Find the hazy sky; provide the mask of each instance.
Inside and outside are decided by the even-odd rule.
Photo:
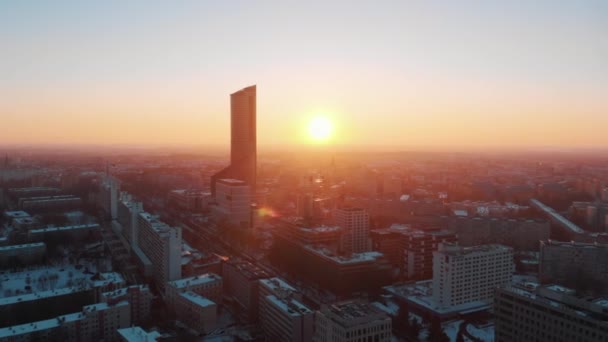
[[[351,145],[424,146],[608,146],[608,1],[392,1],[141,1],[74,1],[0,1],[0,143],[34,144],[45,143],[195,145],[227,145],[229,141],[229,94],[252,83],[258,86],[258,132],[260,145],[285,145],[306,143],[304,126],[310,118],[321,113],[331,118],[337,131],[332,143]]]

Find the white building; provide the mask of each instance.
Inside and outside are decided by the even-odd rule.
[[[307,307],[301,303],[301,295],[296,289],[292,287],[280,278],[260,279],[259,290],[260,295],[259,302],[259,320],[267,340],[274,341],[294,341],[299,342],[310,341],[313,335],[314,313]]]
[[[316,312],[315,325],[315,333],[313,341],[318,342],[349,342],[368,341],[387,342],[391,341],[392,333],[392,325],[391,318],[386,314],[375,307],[367,303],[353,302],[345,302],[323,307]]]
[[[220,219],[225,218],[230,222],[244,228],[249,228],[251,221],[251,206],[252,198],[249,185],[247,185],[244,181],[233,179],[221,179],[217,181],[216,186],[215,199],[217,204],[215,208],[215,213]]]
[[[152,263],[153,269],[153,275],[159,288],[164,292],[165,286],[167,282],[181,278],[181,256],[182,234],[181,228],[177,227],[171,227],[164,223],[158,220],[158,218],[146,212],[139,213],[139,246],[143,253],[149,258]]]
[[[345,231],[342,241],[342,249],[347,253],[361,253],[371,251],[371,242],[369,234],[369,215],[366,209],[349,207],[345,207],[336,209],[334,214],[336,224]]]
[[[223,283],[222,277],[212,273],[200,275],[187,278],[180,279],[168,282],[165,292],[167,304],[171,307],[175,307],[176,302],[179,295],[184,292],[191,291],[207,298],[208,298],[216,303],[221,303]]]
[[[455,244],[444,243],[439,245],[439,250],[433,253],[433,298],[436,305],[441,308],[446,308],[476,302],[492,302],[494,294],[496,288],[510,283],[514,271],[513,252],[511,248],[501,245],[483,245],[471,247],[462,247]]]

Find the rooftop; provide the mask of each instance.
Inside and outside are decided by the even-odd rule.
[[[337,255],[327,248],[323,246],[318,246],[306,245],[305,248],[321,256],[341,264],[350,264],[375,261],[375,260],[384,256],[384,254],[376,251],[373,251],[361,253],[354,253],[349,256],[343,256]]]
[[[493,251],[513,251],[510,247],[498,244],[490,244],[467,247],[458,246],[460,245],[453,243],[442,243],[439,248],[437,252],[447,255],[457,256],[470,254],[477,253],[485,253]]]
[[[292,298],[279,298],[274,295],[266,296],[266,299],[280,309],[285,312],[292,316],[298,316],[306,314],[311,314],[312,312],[310,309],[298,301]]]
[[[171,286],[180,289],[185,288],[190,286],[194,286],[214,282],[221,281],[222,279],[220,276],[213,273],[209,273],[186,278],[175,280],[167,283]]]
[[[100,228],[99,224],[95,223],[91,224],[73,225],[68,226],[54,227],[49,227],[37,229],[33,229],[29,232],[33,234],[41,233],[56,232],[63,231],[76,230],[87,229],[91,229]]]
[[[160,333],[156,331],[147,332],[138,326],[132,327],[117,329],[118,334],[125,340],[128,342],[156,342],[159,337],[161,337]]]
[[[4,246],[0,247],[0,252],[4,251],[13,250],[23,249],[36,248],[42,248],[46,247],[45,243],[41,242],[37,242],[39,243],[30,243],[26,244],[12,245]]]
[[[183,293],[180,293],[180,297],[181,296],[191,302],[203,307],[213,306],[216,305],[214,302],[194,292],[190,291],[187,291]]]

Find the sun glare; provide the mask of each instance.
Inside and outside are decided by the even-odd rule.
[[[316,142],[322,142],[326,141],[331,137],[333,128],[331,121],[326,117],[315,117],[310,121],[309,126],[309,135],[312,140]]]

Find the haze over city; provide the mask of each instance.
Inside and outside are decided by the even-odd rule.
[[[605,1],[555,2],[413,2],[355,3],[347,1],[294,3],[270,2],[134,2],[110,1],[96,2],[63,1],[43,2],[17,1],[0,4],[0,40],[3,44],[0,68],[0,110],[4,130],[0,145],[189,146],[226,149],[229,133],[226,97],[238,85],[258,84],[259,147],[319,146],[306,131],[311,119],[320,116],[332,121],[332,135],[322,144],[338,147],[403,149],[558,148],[603,148],[607,146],[608,104],[604,94],[608,88],[608,5]]]
[[[0,2],[0,342],[608,342],[608,1],[461,1],[457,2],[363,1],[60,1]]]

